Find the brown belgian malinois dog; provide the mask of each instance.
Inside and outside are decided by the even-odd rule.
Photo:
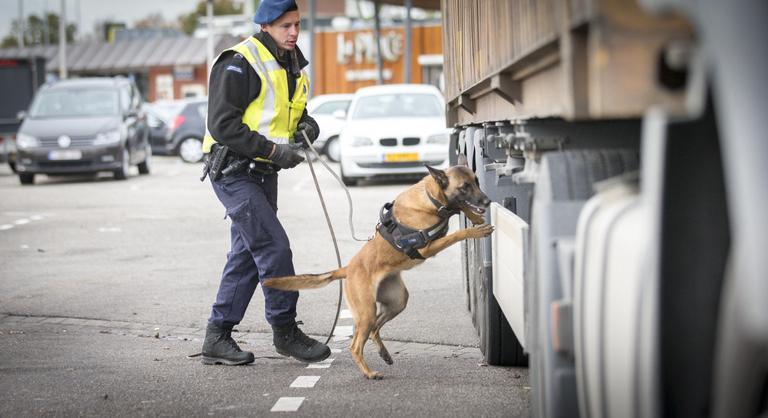
[[[484,211],[491,201],[480,189],[474,174],[462,159],[459,164],[444,171],[427,166],[430,174],[397,196],[390,211],[397,224],[403,225],[412,230],[428,230],[444,221],[442,233],[427,240],[426,245],[411,251],[412,258],[382,236],[383,231],[380,223],[373,239],[367,242],[345,267],[322,274],[310,274],[268,279],[264,281],[264,286],[286,290],[296,290],[322,287],[336,280],[346,278],[345,297],[354,319],[355,328],[350,350],[353,358],[365,376],[370,379],[381,379],[383,375],[370,369],[363,357],[363,348],[369,337],[378,345],[379,354],[386,363],[391,365],[393,360],[381,340],[380,333],[382,326],[403,311],[407,303],[409,295],[400,275],[402,271],[413,268],[453,244],[463,240],[488,236],[495,230],[490,224],[482,225]],[[447,218],[460,211],[464,213],[476,226],[460,230],[447,235]]]

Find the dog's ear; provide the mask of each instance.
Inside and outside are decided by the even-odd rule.
[[[464,166],[468,166],[468,162],[467,158],[465,154],[459,154],[458,157],[457,161],[457,165]]]
[[[441,188],[444,189],[448,187],[449,181],[447,176],[444,171],[440,170],[441,169],[434,168],[428,165],[425,165],[428,170],[430,174]]]

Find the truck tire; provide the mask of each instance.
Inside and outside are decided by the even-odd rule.
[[[481,351],[486,364],[495,366],[528,367],[528,358],[502,311],[493,293],[493,274],[490,264],[491,238],[485,238],[466,241],[465,260],[469,291],[468,298],[474,324],[479,336]],[[475,147],[475,142],[480,143],[485,131],[481,129],[469,128],[463,133],[463,139],[458,136],[451,138],[456,151],[449,152],[466,153],[469,166],[474,170],[481,188],[487,191],[488,176],[483,172],[485,165],[495,162],[485,156],[482,148]],[[464,221],[463,226],[468,227],[471,223],[463,217]],[[486,222],[490,221],[489,214],[486,214]]]
[[[527,348],[531,357],[531,386],[533,390],[532,403],[533,417],[573,417],[577,415],[578,407],[573,354],[555,352],[551,338],[551,303],[564,297],[558,266],[556,244],[558,240],[575,236],[578,218],[584,204],[594,193],[593,187],[596,182],[638,169],[638,157],[636,151],[614,150],[576,150],[544,154],[537,183],[532,212],[531,239],[530,276],[525,280],[532,285],[527,289],[528,321]]]
[[[487,297],[484,304],[485,308],[485,326],[481,328],[480,343],[485,363],[491,365],[517,367],[528,367],[528,357],[500,308],[496,299],[492,292],[488,292]]]

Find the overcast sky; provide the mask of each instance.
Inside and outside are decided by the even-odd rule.
[[[160,13],[168,20],[175,20],[178,15],[193,11],[196,6],[198,0],[65,0],[67,5],[67,22],[78,24],[80,34],[92,32],[95,23],[99,21],[112,20],[125,22],[130,26],[135,21],[153,13]],[[19,14],[19,3],[23,2],[23,11],[26,17],[31,14],[41,15],[45,9],[60,14],[61,0],[0,0],[0,38],[5,37],[9,32],[12,20],[16,19]]]

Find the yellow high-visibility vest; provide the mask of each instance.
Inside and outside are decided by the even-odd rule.
[[[247,107],[241,120],[253,131],[257,131],[271,142],[279,144],[292,143],[294,134],[307,102],[309,87],[309,78],[303,69],[297,81],[293,97],[289,97],[288,80],[288,73],[262,43],[253,36],[224,51],[234,51],[243,55],[261,80],[261,89],[258,95]],[[203,143],[203,152],[208,153],[215,141],[208,128],[206,119],[206,131]],[[255,158],[261,161],[269,161],[261,158]],[[218,61],[220,54],[214,62]]]

